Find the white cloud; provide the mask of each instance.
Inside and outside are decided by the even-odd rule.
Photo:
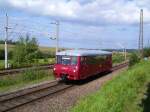
[[[101,22],[110,23],[120,23],[131,24],[139,22],[139,13],[141,8],[145,9],[144,10],[144,18],[145,22],[149,23],[150,21],[150,7],[149,5],[150,1],[148,0],[0,0],[1,3],[3,3],[7,1],[7,4],[9,4],[9,6],[27,11],[33,13],[41,15],[43,15],[55,17],[62,18],[67,20],[80,21],[95,23],[103,23]]]

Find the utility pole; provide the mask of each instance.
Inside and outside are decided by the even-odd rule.
[[[8,26],[8,16],[6,12],[6,20],[5,33],[6,33],[5,36],[5,69],[9,68],[8,67],[8,49],[7,45],[8,35],[8,31],[10,28]]]
[[[126,48],[123,44],[119,43],[117,44],[122,48],[123,52],[122,50],[123,53],[124,59],[126,62],[126,58],[127,54]]]
[[[125,62],[127,58],[127,53],[126,48],[124,48],[125,54]]]
[[[56,52],[60,51],[59,50],[59,21],[56,21]]]
[[[139,45],[138,48],[139,46],[138,50],[139,48],[139,52],[141,59],[143,56],[143,9],[141,9],[140,14],[140,26],[139,39]]]
[[[59,21],[57,21],[53,23],[50,23],[56,25],[56,33],[55,38],[51,38],[49,39],[56,40],[56,54],[59,50]]]

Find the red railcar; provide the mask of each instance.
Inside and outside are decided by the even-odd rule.
[[[56,78],[56,79],[60,79],[64,80],[68,79],[69,80],[79,80],[84,79],[91,76],[102,72],[111,71],[112,65],[112,53],[110,52],[98,50],[67,50],[65,51],[59,52],[56,54],[57,58],[56,64],[54,66],[53,71]]]

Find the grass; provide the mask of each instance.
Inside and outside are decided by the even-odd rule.
[[[21,74],[13,75],[12,75],[1,77],[0,82],[0,93],[13,90],[20,88],[25,87],[29,85],[35,84],[41,82],[54,79],[53,75],[52,74],[52,70],[27,70],[27,71]]]
[[[149,66],[150,68],[150,62],[149,62],[144,61],[132,67],[126,71],[121,73],[119,76],[114,78],[110,81],[105,84],[100,90],[95,93],[81,99],[70,111],[73,112],[142,112],[143,110],[143,108],[138,104],[141,104],[141,100],[146,89],[146,83],[147,85],[149,81],[150,83],[150,71]]]
[[[0,69],[4,69],[5,65],[3,64],[5,63],[4,60],[0,60]],[[13,62],[10,60],[8,60],[8,63],[11,64]]]
[[[29,64],[31,65],[27,65],[27,63],[25,66],[23,65],[16,67],[17,66],[12,67],[15,68],[22,67],[29,66],[42,65],[47,64],[51,64],[55,63],[55,58],[49,58],[45,59],[38,59],[38,62],[34,63],[33,64],[34,65]],[[4,60],[0,60],[0,69],[4,69]],[[11,66],[13,62],[12,61],[12,60],[8,60],[8,62]]]

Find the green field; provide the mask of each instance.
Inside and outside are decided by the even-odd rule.
[[[15,46],[13,45],[8,45],[8,51],[12,51],[13,50]],[[0,44],[0,49],[4,49],[4,44]]]
[[[45,53],[50,52],[55,53],[55,48],[49,47],[40,46],[39,49],[43,52],[47,52]],[[8,50],[11,51],[14,49],[15,45],[8,45]],[[4,44],[0,44],[0,49],[4,49]]]
[[[148,83],[150,83],[150,61],[143,61],[138,64],[130,68],[126,71],[121,73],[120,75],[114,78],[110,81],[105,84],[104,85],[101,89],[93,94],[90,95],[81,99],[70,111],[73,112],[143,112],[143,108],[145,106],[141,106],[139,105],[144,105],[142,101],[142,100],[145,96]],[[147,105],[147,107],[150,111],[150,101]],[[148,112],[149,111],[144,111],[144,112]]]

